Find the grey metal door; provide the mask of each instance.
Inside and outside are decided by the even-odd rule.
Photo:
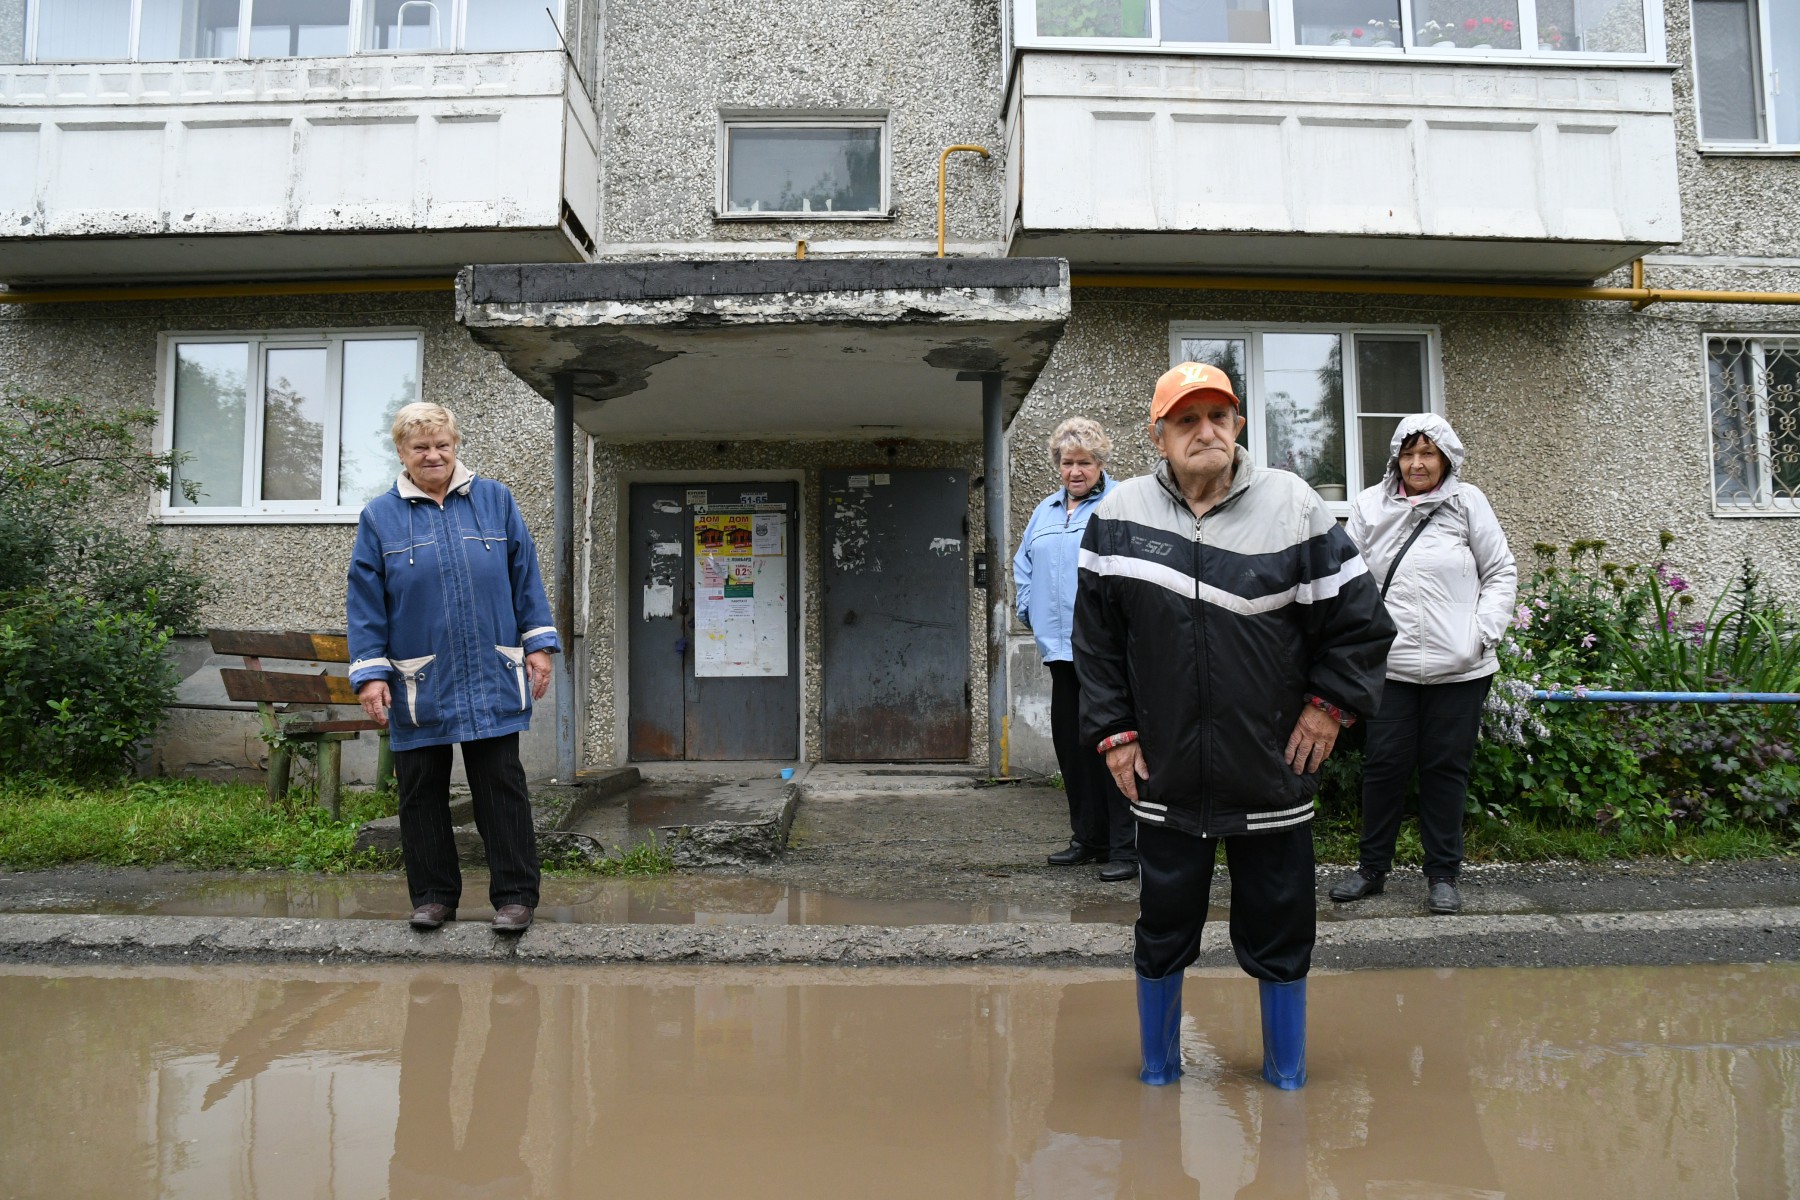
[[[970,729],[967,522],[968,473],[950,469],[872,471],[828,470],[822,476],[823,672],[822,753],[828,761],[960,761],[968,758]]]
[[[629,489],[629,600],[628,747],[632,761],[788,759],[798,758],[798,558],[795,484],[635,484]],[[733,664],[709,650],[723,625],[711,612],[728,607],[708,585],[708,563],[696,559],[697,517],[700,530],[740,519],[739,524],[756,527],[758,566],[774,568],[741,583],[743,598],[733,611],[754,607],[764,631],[762,656],[756,665]],[[781,639],[769,639],[768,620],[779,616]],[[783,555],[765,555],[778,537]]]

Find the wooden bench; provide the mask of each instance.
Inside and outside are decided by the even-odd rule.
[[[359,701],[346,676],[263,670],[262,658],[338,663],[350,662],[346,636],[334,633],[212,629],[207,632],[213,653],[242,656],[244,669],[224,668],[220,672],[225,691],[233,702],[255,702],[261,718],[264,736],[271,746],[267,788],[270,803],[280,802],[288,792],[293,743],[315,743],[318,748],[318,804],[338,816],[341,776],[341,744],[365,731],[379,731],[377,788],[388,788],[393,778],[393,763],[387,729],[361,715]],[[358,706],[360,715],[353,719],[323,718],[311,713],[285,714],[278,706]]]

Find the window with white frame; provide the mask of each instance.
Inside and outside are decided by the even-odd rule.
[[[365,502],[389,488],[399,470],[389,430],[400,407],[420,399],[422,340],[415,331],[360,331],[350,332],[167,335],[164,339],[164,428],[167,447],[182,456],[163,501],[162,517],[174,521],[353,519]]]
[[[1660,0],[1016,0],[1017,44],[1090,45],[1096,48],[1138,48],[1152,46],[1201,46],[1338,51],[1353,53],[1512,55],[1652,58],[1658,56],[1661,25]]]
[[[1408,414],[1441,409],[1435,331],[1420,328],[1301,325],[1260,326],[1176,324],[1171,331],[1172,362],[1195,361],[1216,366],[1229,377],[1242,402],[1246,425],[1242,439],[1254,462],[1295,472],[1342,512],[1359,491],[1380,481],[1386,469],[1390,439],[1402,418]]]
[[[1714,334],[1706,338],[1714,508],[1722,515],[1800,515],[1800,333],[1786,336]]]
[[[1788,0],[1691,0],[1695,82],[1702,144],[1727,148],[1800,147],[1800,5]]]
[[[470,52],[548,50],[560,47],[561,0],[532,0],[31,0],[27,15],[28,62],[171,61],[238,58],[318,57],[415,51]]]
[[[884,217],[889,213],[888,157],[885,116],[771,118],[757,115],[725,116],[721,128],[719,217],[741,219],[864,219]]]

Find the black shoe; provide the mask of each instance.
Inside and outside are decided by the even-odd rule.
[[[1335,902],[1350,902],[1384,892],[1385,872],[1378,872],[1359,866],[1356,871],[1333,886],[1328,893],[1330,899]]]
[[[1139,863],[1135,860],[1113,860],[1101,867],[1098,873],[1099,879],[1106,882],[1121,882],[1138,878],[1140,872]]]
[[[1433,914],[1445,915],[1459,913],[1462,908],[1462,901],[1453,877],[1434,877],[1429,880],[1429,892],[1426,910]]]
[[[1104,851],[1092,849],[1072,839],[1068,848],[1047,857],[1048,864],[1055,866],[1074,866],[1103,860],[1107,857]]]

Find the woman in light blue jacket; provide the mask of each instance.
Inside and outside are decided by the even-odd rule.
[[[1049,456],[1065,485],[1038,505],[1022,535],[1013,565],[1017,616],[1032,632],[1052,678],[1051,724],[1053,741],[1069,805],[1072,836],[1068,848],[1048,856],[1050,865],[1065,866],[1100,861],[1103,881],[1126,881],[1138,876],[1135,824],[1096,747],[1079,744],[1080,689],[1073,663],[1072,632],[1081,540],[1090,516],[1110,482],[1103,469],[1113,444],[1102,428],[1089,418],[1075,417],[1061,422],[1049,439]]]
[[[454,918],[462,887],[448,805],[452,747],[460,744],[477,824],[487,851],[495,929],[514,934],[528,927],[538,900],[539,872],[526,778],[518,754],[519,735],[529,724],[533,700],[544,696],[559,643],[531,537],[507,487],[476,476],[455,458],[460,435],[454,415],[437,404],[417,403],[401,408],[391,431],[403,468],[394,488],[370,501],[361,513],[349,572],[347,602],[350,679],[369,718],[389,727],[398,784],[402,849],[417,929],[433,929]]]

